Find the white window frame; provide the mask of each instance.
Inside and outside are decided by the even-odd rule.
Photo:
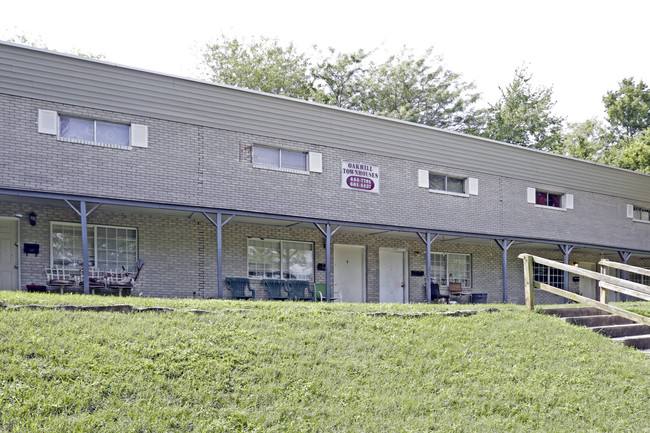
[[[456,175],[426,170],[418,170],[418,183],[419,187],[428,189],[432,193],[462,197],[469,197],[472,195],[478,195],[478,179],[460,175]],[[436,189],[431,188],[430,177],[431,175],[440,176],[445,178],[445,184],[446,186],[449,178],[463,180],[463,193],[454,192]]]
[[[471,254],[465,253],[453,253],[431,252],[432,267],[431,274],[434,282],[444,286],[448,286],[450,282],[460,282],[463,289],[471,289],[473,284],[473,259]],[[450,274],[450,265],[449,261],[450,257],[465,257],[466,265],[469,264],[469,271],[466,278],[457,278],[453,276],[453,272]]]
[[[148,148],[148,126],[134,123],[128,124],[98,119],[85,118],[80,116],[68,115],[60,115],[55,111],[38,109],[38,132],[44,134],[55,135],[59,141],[75,143],[86,144],[95,146],[112,148],[124,150],[130,150],[135,147]],[[63,137],[61,136],[60,125],[62,117],[92,121],[94,125],[94,140],[87,140]],[[127,146],[116,144],[100,142],[96,140],[96,136],[97,122],[115,125],[127,126],[129,129],[129,142]]]
[[[127,272],[134,272],[139,255],[139,242],[138,229],[134,227],[129,227],[105,225],[89,224],[88,223],[87,228],[92,231],[93,241],[94,245],[88,245],[89,253],[89,260],[92,256],[92,262],[89,266],[97,267],[99,249],[98,244],[97,229],[100,228],[128,230],[133,230],[135,233],[135,260],[131,263],[126,263]],[[50,221],[50,266],[54,266],[55,255],[53,237],[54,231],[53,233],[54,226],[67,226],[81,229],[81,224],[79,223],[64,222],[58,221]],[[113,270],[121,273],[122,269],[109,269],[99,268],[100,270],[105,271]]]
[[[322,154],[317,152],[306,152],[298,150],[277,147],[254,144],[252,149],[253,167],[263,169],[283,172],[307,175],[311,173],[322,173],[323,171]],[[305,158],[305,170],[283,167],[282,164],[282,152],[287,152],[303,154]],[[274,150],[278,152],[279,165],[270,164],[266,164],[255,162],[256,150],[260,148]]]
[[[539,263],[533,262],[533,271],[534,281],[550,285],[564,290],[564,271],[545,265]]]
[[[247,240],[247,248],[246,252],[247,256],[247,268],[246,272],[249,278],[254,279],[269,279],[267,278],[276,279],[291,280],[298,279],[302,280],[304,279],[313,282],[315,277],[314,265],[315,259],[315,253],[314,242],[306,241],[276,239],[253,237],[249,237]],[[251,276],[250,271],[250,257],[249,253],[250,241],[260,241],[275,242],[279,243],[279,277],[275,276]],[[311,252],[311,270],[309,278],[287,278],[286,275],[290,275],[289,270],[285,269],[284,257],[285,251],[284,245],[289,243],[309,245]]]
[[[557,210],[562,211],[566,211],[574,208],[574,196],[571,194],[530,187],[527,187],[527,202],[532,204],[537,208]],[[551,206],[549,205],[537,204],[536,200],[537,196],[537,193],[544,193],[554,195],[560,197],[560,207]]]
[[[642,206],[638,206],[631,204],[627,204],[627,217],[631,219],[635,222],[650,224],[650,209],[641,207]]]

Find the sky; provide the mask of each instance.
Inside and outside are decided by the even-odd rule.
[[[553,88],[556,115],[564,116],[568,122],[580,122],[595,117],[604,118],[603,95],[610,90],[616,90],[621,79],[630,77],[650,83],[650,57],[647,52],[647,22],[650,15],[650,0],[549,0],[539,1],[511,0],[399,1],[333,0],[318,2],[288,0],[212,1],[186,0],[181,2],[114,0],[110,2],[21,0],[6,3],[0,12],[0,41],[20,35],[54,50],[102,54],[106,61],[148,70],[182,76],[199,77],[200,53],[205,45],[222,35],[248,40],[262,36],[293,44],[305,52],[314,44],[323,50],[332,47],[341,52],[379,48],[378,53],[396,53],[404,46],[421,55],[429,47],[442,57],[446,68],[461,75],[465,82],[474,82],[484,105],[496,102],[518,67],[526,66],[533,77],[533,85]]]

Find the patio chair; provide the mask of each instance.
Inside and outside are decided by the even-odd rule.
[[[441,303],[440,302],[441,299],[447,303],[448,305],[450,302],[450,295],[442,295],[440,292],[440,288],[438,283],[435,283],[431,282],[431,302]]]
[[[250,285],[250,281],[248,278],[230,277],[226,277],[225,280],[226,289],[230,290],[232,299],[236,300],[241,299],[255,299],[255,291],[251,289]],[[251,293],[250,295],[246,293],[246,288]]]
[[[106,282],[105,273],[101,271],[95,267],[90,267],[88,272],[89,276],[89,290],[94,296],[97,289],[102,289],[106,287]],[[80,274],[75,278],[79,286],[83,288],[84,283],[83,278],[83,270]]]
[[[135,281],[127,271],[123,268],[122,272],[116,271],[109,271],[109,272],[106,278],[107,280],[106,288],[117,291],[120,297],[125,293],[129,297],[135,285]]]
[[[264,289],[267,294],[269,300],[291,300],[291,294],[288,288],[285,280],[275,279],[264,279],[262,281]]]
[[[76,283],[74,273],[76,272],[73,270],[64,268],[64,267],[54,266],[51,268],[46,268],[45,272],[46,274],[47,282],[46,284],[49,289],[47,290],[55,289],[59,289],[61,294],[63,294],[66,288],[72,288]]]
[[[298,300],[311,301],[315,300],[315,296],[314,292],[310,287],[310,282],[306,280],[287,280],[287,284],[288,284],[291,295],[290,295],[292,300]]]
[[[326,284],[315,284],[314,287],[315,291],[314,295],[316,300],[322,302],[326,301],[331,302],[337,301],[342,302],[342,294],[339,292],[333,292],[334,296],[330,296],[329,301],[326,297]]]
[[[456,299],[457,297],[459,303],[463,303],[463,296],[466,296],[468,301],[470,297],[471,299],[471,294],[462,291],[462,284],[459,282],[450,282],[449,285],[449,291],[450,299],[455,297]]]

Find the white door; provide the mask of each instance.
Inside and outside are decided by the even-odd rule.
[[[343,302],[365,302],[365,247],[361,246],[347,245],[334,245],[334,295],[341,294]]]
[[[578,288],[579,292],[583,296],[593,299],[599,299],[599,294],[597,288],[596,281],[590,278],[580,276]],[[578,265],[580,268],[592,271],[596,271],[596,263],[590,262],[579,262]]]
[[[19,289],[18,284],[18,270],[17,223],[13,220],[4,220],[0,219],[0,290],[15,290]]]
[[[380,283],[380,303],[404,303],[406,300],[406,291],[407,287],[405,275],[405,264],[406,250],[386,249],[381,248],[379,251]]]

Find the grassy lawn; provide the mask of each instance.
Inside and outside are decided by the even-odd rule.
[[[464,316],[430,314],[464,306],[420,305],[333,304],[212,301],[50,295],[0,291],[0,299],[9,305],[93,305],[122,304],[171,307],[182,311],[125,313],[20,308],[0,310],[0,432],[397,432],[650,432],[650,358],[637,351],[618,345],[586,329],[566,325],[556,318],[527,312],[521,306],[493,305],[500,311]],[[639,302],[634,311],[650,315],[650,305]],[[193,314],[186,309],[209,310],[216,314]]]

